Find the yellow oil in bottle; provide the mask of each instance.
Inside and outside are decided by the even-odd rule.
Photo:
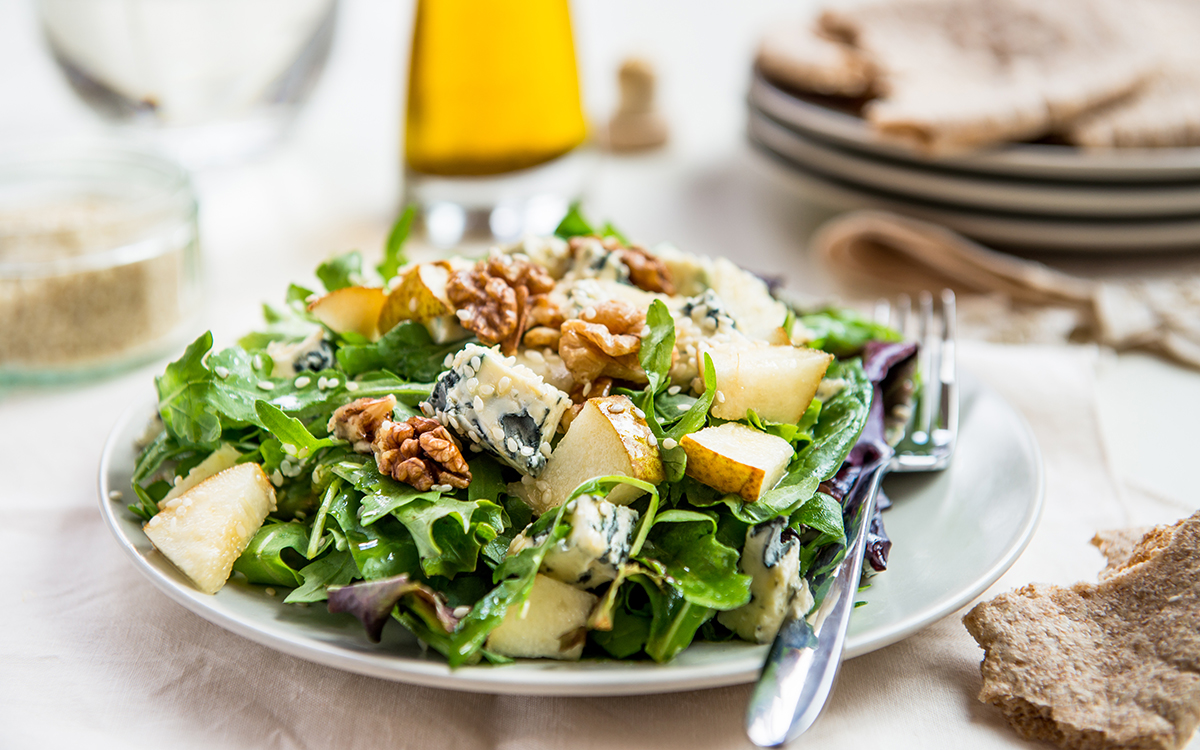
[[[585,139],[586,127],[581,106],[577,69],[567,0],[418,0],[411,58],[406,121],[406,163],[411,170],[431,175],[458,176],[492,175],[535,166],[570,151]]]

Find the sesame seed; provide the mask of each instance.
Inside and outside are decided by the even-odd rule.
[[[467,390],[471,393],[475,393],[479,386],[479,380],[473,376],[466,381],[466,386]]]
[[[214,367],[214,371],[220,378],[224,379],[228,377],[230,373],[227,367],[221,366]]]
[[[295,388],[303,388],[307,386],[311,383],[311,378],[308,376],[300,376],[295,379],[294,384]]]
[[[677,385],[672,385],[666,390],[669,395],[677,395],[682,391],[681,386]]]
[[[535,349],[531,349],[526,352],[528,357],[531,362],[540,363],[544,362],[545,358],[543,354],[539,351]]]
[[[541,454],[548,458],[551,456],[551,446],[549,442],[542,442],[539,449]]]
[[[518,453],[519,446],[515,438],[509,437],[505,442],[506,446],[511,453]]]
[[[461,321],[466,322],[470,317],[470,313],[465,309],[460,309],[455,312],[456,317]]]
[[[593,381],[588,381],[584,386],[583,390],[583,394],[586,398],[592,389],[593,385]]]
[[[678,447],[678,442],[671,438],[665,438],[662,443],[662,447],[667,450],[671,450]]]
[[[420,407],[423,414],[427,417],[433,417],[433,407],[427,402],[421,402]]]
[[[350,381],[345,384],[346,389],[352,392],[358,390],[360,386],[357,382]]]
[[[278,469],[274,471],[270,479],[273,484],[277,487],[283,485],[284,479],[280,471]]]
[[[476,411],[482,411],[484,408],[484,402],[480,396],[476,395],[473,399],[472,403]]]
[[[265,588],[265,593],[270,596],[274,597],[277,593],[275,589],[270,587]]]
[[[497,384],[497,392],[501,395],[507,393],[512,384],[512,380],[507,375],[500,378]]]
[[[492,395],[495,391],[495,387],[489,384],[484,384],[479,387],[479,395],[487,397]]]
[[[525,445],[527,446],[521,446],[520,451],[521,455],[528,457],[533,456],[536,450],[531,446]]]
[[[688,411],[690,408],[690,406],[686,404],[679,404],[676,406],[677,410],[684,411]]]
[[[340,380],[336,378],[329,378],[327,381],[327,388],[336,388],[340,384]]]
[[[585,319],[591,319],[595,317],[597,313],[596,308],[589,306],[583,310],[581,316]]]
[[[464,618],[470,612],[471,608],[465,605],[461,605],[452,609],[452,613],[455,618],[460,619]]]
[[[302,510],[298,510],[294,513],[296,520],[303,520],[307,518],[307,513]]]
[[[478,371],[481,366],[481,360],[479,356],[473,356],[470,361],[470,364],[474,371]]]
[[[452,366],[453,362],[453,354],[447,354],[443,361],[443,367],[448,369]]]
[[[275,386],[274,384],[268,381],[260,381],[256,384],[258,388],[266,391],[272,390]]]
[[[108,493],[109,499],[113,501],[120,501],[123,497],[123,493],[118,490],[113,490]]]
[[[639,408],[634,407],[634,412],[638,418],[644,419],[645,415],[644,411]]]
[[[718,390],[715,394],[715,398],[718,403],[725,403],[726,399],[725,395],[722,391]]]
[[[625,412],[625,404],[618,402],[610,402],[607,406],[609,413],[614,414],[619,414]]]
[[[317,380],[317,386],[319,390],[325,390],[327,387],[327,379],[322,376]]]
[[[477,443],[473,443],[469,445],[470,451],[477,453],[482,451],[482,447]],[[472,439],[476,436],[472,435]]]
[[[282,449],[286,455],[293,457],[297,455],[297,449],[295,445],[288,443],[282,443]]]

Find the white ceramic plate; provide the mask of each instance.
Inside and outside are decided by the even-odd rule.
[[[1179,217],[1200,218],[1200,183],[1111,185],[1106,183],[1059,183],[1042,180],[1023,180],[930,169],[900,161],[877,158],[868,153],[841,147],[794,131],[751,106],[748,128],[750,136],[772,150],[817,173],[913,199],[938,202],[952,207],[1084,219],[1095,217],[1139,219]]]
[[[1125,183],[1200,180],[1200,148],[1085,150],[1068,146],[1032,144],[1014,144],[967,155],[931,158],[882,139],[869,128],[861,118],[802,99],[774,85],[755,71],[749,94],[751,104],[791,127],[816,137],[877,156],[932,168],[970,173],[1068,181]]]
[[[134,444],[154,410],[151,404],[129,411],[114,428],[101,458],[99,482],[102,514],[116,539],[140,572],[169,597],[205,619],[256,642],[300,658],[365,675],[422,685],[488,693],[563,695],[613,695],[670,692],[745,683],[756,679],[766,648],[740,642],[694,644],[670,663],[600,660],[569,663],[526,659],[510,665],[466,667],[451,671],[438,654],[425,651],[399,624],[388,623],[382,644],[370,644],[357,620],[347,615],[330,615],[320,603],[304,608],[284,604],[261,588],[233,579],[215,597],[199,593],[146,539],[136,518],[126,510],[127,500],[108,500],[113,489],[132,497],[129,483],[136,455]],[[900,640],[967,604],[1011,566],[1032,535],[1042,504],[1043,476],[1039,450],[1025,422],[1001,397],[969,376],[962,377],[960,445],[953,466],[940,474],[893,476],[884,485],[896,505],[884,515],[893,543],[889,570],[872,578],[872,586],[860,595],[868,604],[854,611],[847,644],[848,656],[858,656]]]
[[[1200,249],[1200,215],[1185,218],[1121,220],[1052,217],[988,212],[921,200],[855,184],[850,181],[824,175],[772,149],[752,136],[751,140],[762,153],[762,161],[804,200],[840,210],[871,208],[886,210],[939,224],[993,247],[1024,250],[1033,253],[1106,253],[1185,252]]]

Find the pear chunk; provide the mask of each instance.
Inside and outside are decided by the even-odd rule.
[[[710,412],[715,418],[744,421],[748,409],[752,409],[765,420],[791,424],[798,422],[811,402],[834,355],[821,351],[787,345],[776,346],[760,345],[729,345],[705,349],[698,354],[698,364],[702,372],[704,351],[711,356],[716,376],[717,391]]]
[[[522,606],[510,607],[500,625],[491,632],[487,641],[487,648],[494,653],[517,658],[549,658],[565,660],[579,660],[586,638],[586,622],[597,601],[596,596],[541,574],[537,574],[527,601]]]
[[[308,311],[318,320],[337,333],[353,332],[372,340],[378,339],[379,335],[377,324],[380,312],[387,299],[382,289],[372,287],[352,286],[335,290],[320,297],[308,305]]]
[[[665,476],[656,438],[629,398],[621,394],[587,400],[554,451],[538,479],[527,479],[512,487],[539,515],[562,504],[580,484],[592,478],[613,475],[623,475],[655,484],[662,482]],[[630,485],[620,485],[609,493],[607,500],[620,505],[627,505],[643,493]]]
[[[762,493],[774,487],[783,476],[794,453],[792,446],[782,438],[759,431],[738,423],[731,422],[697,431],[685,436],[680,443],[687,455],[686,474],[706,485],[725,493],[736,493],[748,502],[756,502]]]
[[[455,309],[445,290],[453,272],[471,267],[469,263],[459,260],[444,260],[414,265],[403,273],[398,283],[392,289],[379,313],[378,328],[381,333],[385,333],[402,321],[411,320],[424,323],[436,343],[446,343],[464,338],[469,334],[454,315]]]
[[[160,510],[164,508],[169,501],[186,492],[201,482],[222,471],[235,465],[242,454],[232,445],[227,443],[222,445],[200,463],[194,467],[172,487],[158,504]]]
[[[226,582],[236,561],[263,523],[268,513],[277,507],[274,488],[258,463],[243,463],[219,472],[165,503],[164,508],[144,525],[143,530],[157,549],[161,552],[204,593],[215,594]]]

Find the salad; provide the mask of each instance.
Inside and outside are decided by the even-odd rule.
[[[607,225],[597,230],[574,207],[554,234],[491,250],[484,258],[407,263],[402,249],[413,212],[405,212],[392,231],[381,264],[367,270],[358,251],[332,258],[316,270],[324,292],[292,285],[282,306],[264,305],[265,326],[219,352],[206,332],[157,378],[159,421],[142,448],[133,477],[137,513],[151,542],[202,591],[215,594],[232,576],[260,586],[287,588],[287,604],[320,602],[360,619],[373,641],[396,622],[455,665],[529,658],[647,658],[667,662],[694,640],[770,642],[788,611],[806,613],[822,593],[811,585],[836,564],[844,544],[842,500],[883,425],[882,393],[912,387],[905,364],[915,351],[894,332],[844,309],[797,310],[774,297],[767,283],[724,259],[697,257],[665,244],[646,250]],[[875,518],[870,558],[882,570],[889,542]]]

